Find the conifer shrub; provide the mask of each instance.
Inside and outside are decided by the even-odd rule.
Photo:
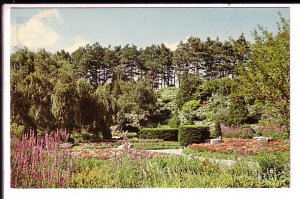
[[[215,124],[215,136],[218,137],[222,136],[221,126],[219,121],[216,121]]]

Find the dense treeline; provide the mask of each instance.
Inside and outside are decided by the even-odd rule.
[[[251,44],[246,40],[243,34],[236,40],[232,39],[222,42],[208,38],[205,42],[196,37],[189,37],[186,42],[181,41],[176,50],[172,51],[163,44],[149,46],[144,49],[139,49],[134,45],[130,45],[111,47],[104,47],[97,43],[79,48],[71,54],[63,50],[55,53],[51,53],[43,49],[33,52],[26,48],[17,49],[11,56],[11,118],[13,123],[42,131],[63,127],[71,130],[75,128],[83,128],[99,136],[100,131],[104,138],[111,138],[110,127],[116,124],[120,130],[124,130],[126,124],[136,122],[132,126],[138,128],[142,126],[154,126],[161,121],[163,113],[159,108],[157,89],[175,87],[179,87],[176,99],[176,107],[171,110],[173,116],[188,102],[192,100],[213,105],[217,96],[222,97],[223,104],[228,101],[227,108],[234,112],[240,109],[240,104],[252,105],[260,112],[271,107],[273,113],[284,120],[283,124],[287,125],[289,116],[289,23],[281,17],[278,34],[274,35],[260,27],[260,36],[256,31],[254,35],[255,43]],[[222,103],[218,103],[211,109],[216,109],[217,120],[224,120],[219,107]],[[233,121],[232,124],[239,124],[246,120]],[[245,117],[250,116],[245,112]]]

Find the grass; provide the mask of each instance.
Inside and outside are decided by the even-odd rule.
[[[206,158],[212,158],[221,159],[236,160],[240,158],[244,158],[246,157],[241,155],[235,154],[229,154],[217,152],[200,151],[193,149],[189,148],[185,148],[182,153],[187,155],[192,154],[196,156],[198,156]]]
[[[165,149],[173,149],[180,148],[180,146],[178,142],[168,141],[164,141],[156,139],[153,140],[149,139],[131,139],[130,142],[132,144],[132,148],[135,149],[142,150],[146,150]],[[83,149],[101,149],[112,148],[116,148],[122,144],[122,140],[118,140],[120,141],[110,142],[88,143],[85,143],[74,146],[72,149],[78,150]]]
[[[164,142],[139,142],[133,143],[133,149],[147,150],[164,149],[175,149],[180,148],[180,146],[178,142],[166,141],[162,141]]]
[[[240,161],[232,167],[224,168],[215,163],[184,158],[185,157],[163,157],[165,158],[143,159],[124,159],[121,161],[115,159],[105,160],[92,159],[88,160],[84,159],[77,162],[74,173],[68,187],[79,188],[153,188],[157,187],[162,188],[213,188],[220,187],[224,188],[229,187],[289,187],[289,173],[286,172],[281,175],[268,175],[259,167],[251,167],[242,161]]]

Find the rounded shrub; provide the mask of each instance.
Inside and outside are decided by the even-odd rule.
[[[142,128],[138,134],[138,137],[141,139],[162,139],[165,141],[178,141],[178,129],[174,128]]]
[[[185,126],[180,126],[179,129],[178,139],[181,146],[187,146],[190,144],[197,143],[201,143],[205,141],[205,139],[208,139],[210,135],[209,127],[204,126],[190,125],[183,125]]]

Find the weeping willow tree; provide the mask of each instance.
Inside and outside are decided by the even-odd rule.
[[[55,85],[51,99],[52,99],[52,106],[51,111],[58,123],[57,125],[61,127],[67,128],[82,127],[90,126],[89,130],[97,137],[99,137],[101,133],[104,139],[111,139],[112,136],[109,128],[112,124],[113,120],[112,118],[114,113],[116,110],[116,106],[113,99],[105,86],[100,86],[95,90],[90,84],[83,80],[74,81],[76,75],[71,67],[62,67],[59,72],[60,76]]]
[[[73,69],[71,65],[66,65],[59,69],[58,76],[57,80],[53,89],[53,92],[51,96],[52,105],[51,107],[51,111],[55,118],[58,126],[66,128],[71,128],[75,126],[79,116],[80,116],[80,100],[79,102],[80,97],[77,91],[77,86],[75,81],[76,79],[76,74]]]
[[[102,133],[103,138],[106,139],[111,139],[112,135],[109,127],[113,124],[113,115],[115,115],[117,109],[117,105],[113,97],[111,96],[107,86],[101,86],[97,88],[93,94],[94,104],[95,102],[94,122],[97,133],[98,132]]]

